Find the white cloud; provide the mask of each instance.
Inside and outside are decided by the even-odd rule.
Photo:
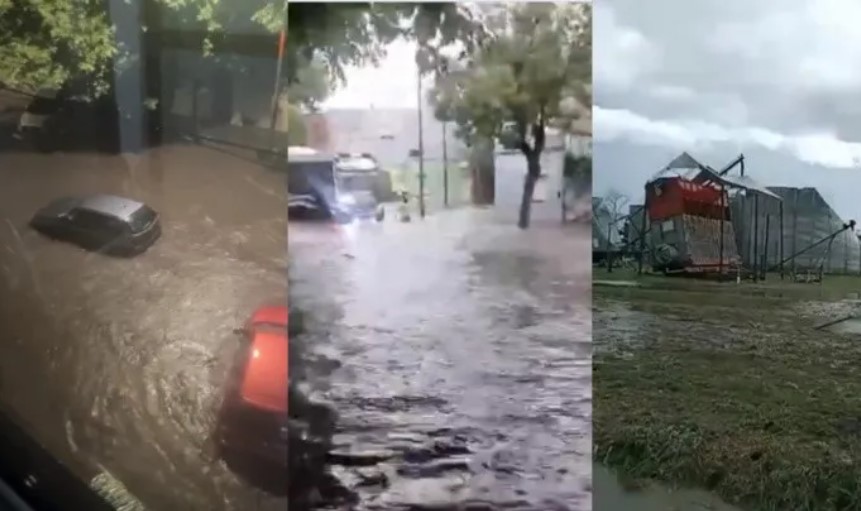
[[[593,109],[593,131],[596,139],[603,141],[625,140],[645,144],[695,151],[700,148],[718,144],[735,146],[740,149],[753,145],[772,150],[782,150],[790,152],[797,158],[808,163],[834,168],[857,168],[861,159],[861,144],[842,141],[828,133],[814,133],[802,135],[788,136],[764,128],[754,127],[734,128],[698,120],[668,120],[650,119],[629,110],[603,108],[597,105]]]
[[[594,6],[594,30],[596,34],[612,34],[612,37],[596,37],[594,42],[593,61],[619,64],[594,66],[594,80],[596,87],[627,88],[635,85],[639,77],[646,72],[649,68],[659,57],[657,49],[646,39],[642,33],[632,28],[619,25],[613,10],[609,8],[603,8],[600,2]]]

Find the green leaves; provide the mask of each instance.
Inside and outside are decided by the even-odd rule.
[[[293,104],[300,104],[311,110],[315,110],[329,95],[333,88],[334,82],[325,63],[318,59],[310,61],[300,56],[296,65],[296,80],[288,86],[288,97]]]
[[[545,128],[551,124],[564,125],[587,114],[591,106],[591,6],[587,4],[547,4],[531,3],[502,8],[494,6],[485,11],[485,21],[490,33],[462,61],[449,63],[447,71],[438,73],[435,88],[430,94],[438,119],[456,121],[467,142],[476,136],[500,138],[506,147],[519,147],[540,152]]]
[[[351,65],[359,66],[378,62],[385,52],[385,46],[399,37],[415,40],[421,48],[422,69],[427,72],[437,69],[439,62],[437,49],[457,41],[471,49],[481,33],[480,27],[469,11],[454,3],[298,3],[291,5],[288,18],[288,63],[299,63],[301,57],[307,60],[322,59],[329,68],[329,73],[335,80],[344,81],[344,68]],[[299,66],[288,66],[288,80],[292,82],[299,79],[296,70]]]
[[[75,94],[94,98],[108,92],[114,69],[122,70],[139,55],[130,55],[116,40],[114,27],[107,9],[108,4],[102,0],[0,0],[0,84],[33,93],[45,89],[57,89],[74,84]],[[261,32],[278,30],[284,25],[286,0],[128,0],[121,4],[111,5],[112,9],[129,9],[120,15],[136,13],[138,7],[147,13],[155,10],[171,26],[203,31],[206,35],[199,50],[205,55],[211,53],[212,39],[222,34],[231,24],[252,19],[258,24]],[[140,29],[146,33],[151,27],[144,25]]]
[[[88,82],[87,92],[98,94],[107,89],[107,82],[103,77],[117,51],[114,41],[114,31],[100,2],[90,1],[68,2],[57,0],[31,0],[14,2],[2,0],[0,4],[0,82],[8,86],[30,92],[35,92],[41,89],[55,89],[71,80],[84,80]]]

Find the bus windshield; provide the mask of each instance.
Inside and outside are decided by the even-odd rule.
[[[324,161],[302,162],[288,161],[288,192],[292,195],[301,195],[317,193],[323,193],[328,195],[330,190],[334,194],[335,180],[333,163]]]

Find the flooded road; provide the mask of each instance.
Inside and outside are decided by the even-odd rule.
[[[8,153],[0,155],[0,321],[4,327],[0,349],[0,401],[26,420],[34,436],[88,479],[103,469],[122,481],[149,509],[284,509],[286,498],[265,496],[213,457],[210,439],[227,367],[238,345],[233,329],[241,325],[255,307],[267,303],[283,303],[286,298],[286,224],[283,180],[250,163],[203,148],[165,147],[140,156],[121,157],[86,154],[41,155]],[[34,211],[56,196],[96,192],[121,194],[146,201],[162,215],[163,236],[148,252],[134,259],[115,259],[42,238],[26,226]]]
[[[587,510],[591,501],[591,274],[588,227],[536,226],[525,232],[494,220],[489,211],[465,210],[440,213],[407,224],[392,222],[340,228],[290,222],[291,301],[306,312],[305,333],[291,340],[291,378],[298,379],[312,400],[331,403],[338,413],[330,472],[352,492],[355,509],[446,510],[468,503],[475,509]]]

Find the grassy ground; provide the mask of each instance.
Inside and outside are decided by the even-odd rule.
[[[772,276],[763,284],[708,283],[655,277],[638,278],[630,271],[595,270],[594,280],[636,280],[641,287],[622,287],[597,284],[594,288],[594,453],[597,460],[631,477],[656,479],[675,484],[705,487],[732,503],[751,510],[800,510],[861,509],[861,340],[812,329],[812,325],[853,311],[852,304],[834,302],[861,290],[861,277],[827,277],[822,285],[788,283]]]

